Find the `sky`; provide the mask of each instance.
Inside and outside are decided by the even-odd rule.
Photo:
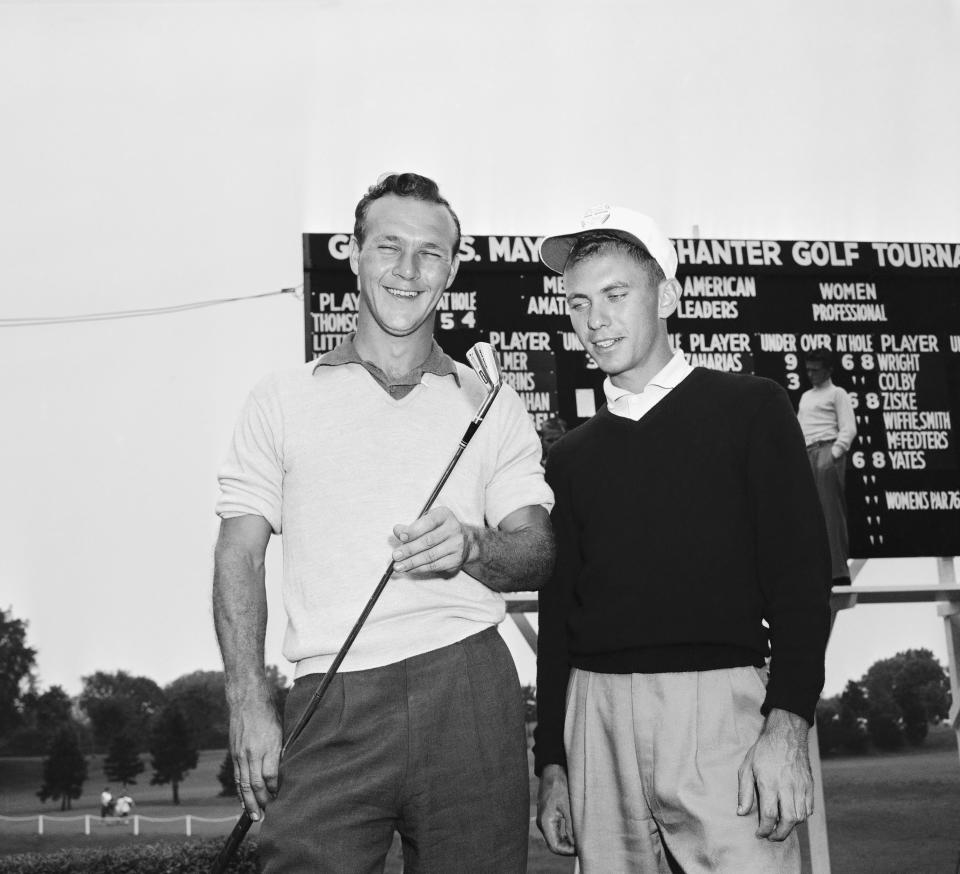
[[[617,201],[654,214],[671,236],[795,239],[960,241],[960,54],[960,5],[952,0],[762,3],[494,0],[481,4],[376,1],[0,2],[0,318],[94,313],[263,294],[302,283],[301,233],[349,231],[356,200],[383,171],[413,169],[437,179],[468,234],[544,234],[592,202]],[[57,683],[76,695],[86,674],[121,669],[166,683],[191,670],[220,670],[210,606],[216,472],[244,397],[261,375],[302,361],[302,303],[284,295],[154,317],[53,326],[0,328],[0,606],[28,621],[41,689]],[[902,648],[925,646],[946,662],[942,619],[927,605],[859,606],[840,615],[828,653],[826,695]],[[872,584],[937,582],[935,559],[870,560],[857,581]],[[269,550],[270,614],[266,659],[293,675],[282,655],[281,561],[276,537]],[[505,627],[523,682],[533,682],[533,657],[514,629]]]

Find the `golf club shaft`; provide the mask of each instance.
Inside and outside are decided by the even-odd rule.
[[[392,559],[357,620],[282,746],[280,753],[280,760],[305,728],[330,685],[336,673],[394,572],[395,563]],[[421,518],[431,509],[436,499],[493,402],[501,387],[497,383],[488,395],[483,404],[467,428],[454,455],[435,486],[417,517]],[[211,868],[211,874],[223,874],[252,825],[252,819],[245,808]]]
[[[394,571],[395,562],[391,561],[350,632],[289,735],[281,750],[281,760],[284,754],[295,741],[308,722],[340,666],[386,586]],[[456,451],[416,518],[422,518],[430,510],[469,442],[481,422],[499,390],[498,385],[489,395],[463,435]]]
[[[230,834],[226,842],[216,857],[210,870],[211,874],[223,874],[226,870],[240,845],[244,839],[252,824],[252,820],[245,808]]]

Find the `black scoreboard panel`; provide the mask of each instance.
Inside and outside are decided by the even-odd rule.
[[[685,290],[678,311],[668,322],[671,340],[696,365],[769,377],[784,386],[796,408],[806,383],[804,353],[825,345],[835,353],[834,381],[853,395],[859,434],[847,458],[847,495],[852,552],[857,558],[960,554],[960,449],[954,424],[960,416],[960,248],[959,244],[677,239],[678,277]],[[538,236],[464,236],[460,251],[461,264],[457,280],[440,302],[437,337],[446,351],[462,362],[469,346],[482,339],[498,348],[506,380],[518,391],[536,425],[555,414],[574,427],[603,403],[602,375],[577,341],[566,313],[562,278],[547,272],[537,260]],[[347,260],[348,234],[304,234],[306,360],[313,360],[355,328],[359,292]]]

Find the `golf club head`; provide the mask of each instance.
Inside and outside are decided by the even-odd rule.
[[[502,377],[499,360],[496,352],[491,344],[484,342],[480,342],[473,345],[467,352],[467,359],[473,369],[484,384],[491,390],[497,388],[502,381]]]

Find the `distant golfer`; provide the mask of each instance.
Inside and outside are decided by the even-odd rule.
[[[395,831],[401,835],[406,874],[520,874],[526,870],[529,805],[524,717],[516,669],[496,627],[506,614],[502,591],[536,589],[552,569],[551,493],[542,476],[540,441],[516,392],[505,386],[427,517],[414,520],[486,394],[473,371],[451,360],[432,339],[437,304],[457,273],[460,223],[433,181],[412,173],[383,177],[358,203],[349,259],[361,287],[357,331],[333,351],[292,371],[269,376],[253,390],[239,420],[220,478],[220,534],[216,549],[213,609],[226,672],[235,772],[244,804],[255,820],[270,806],[259,840],[265,872],[348,874],[381,871]],[[283,534],[284,597],[288,618],[283,654],[296,664],[296,681],[286,703],[285,728],[301,713],[393,556],[397,569],[311,721],[278,770],[281,731],[264,674],[265,550],[272,533]]]
[[[849,544],[845,490],[845,476],[847,455],[857,434],[856,419],[849,394],[841,387],[834,384],[832,378],[834,360],[832,352],[826,349],[816,349],[806,355],[805,369],[812,387],[803,393],[799,402],[798,417],[806,441],[808,457],[827,524],[831,555],[833,585],[849,585],[850,579],[848,567]]]
[[[114,811],[115,815],[119,817],[127,817],[135,804],[134,800],[128,794],[124,794],[115,800]]]
[[[809,816],[814,798],[806,738],[822,684],[827,633],[829,561],[824,524],[793,409],[784,390],[769,380],[690,367],[681,352],[672,353],[665,321],[675,312],[681,292],[674,246],[650,219],[633,211],[604,206],[590,211],[566,233],[543,240],[540,257],[549,269],[562,273],[572,325],[580,341],[605,374],[606,406],[554,444],[547,458],[547,480],[557,494],[553,517],[558,552],[555,575],[540,595],[535,763],[540,779],[538,823],[553,852],[578,855],[583,874],[707,874],[782,874],[801,870],[795,825]],[[769,685],[764,666],[772,642]]]

